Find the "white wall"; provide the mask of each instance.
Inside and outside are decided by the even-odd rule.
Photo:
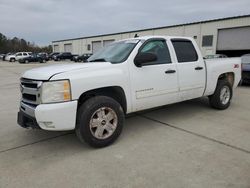
[[[218,29],[226,28],[230,28],[246,26],[250,26],[250,15],[249,17],[229,19],[228,20],[214,21],[196,24],[185,25],[181,26],[164,28],[158,29],[149,29],[145,31],[132,32],[119,34],[110,35],[80,39],[72,40],[67,40],[60,42],[54,42],[53,45],[58,44],[59,46],[60,52],[63,52],[63,47],[65,43],[72,43],[72,53],[75,54],[92,53],[92,50],[88,51],[87,48],[88,44],[92,44],[92,41],[116,40],[118,40],[129,38],[133,38],[136,34],[140,36],[151,35],[158,35],[181,36],[187,36],[192,37],[197,36],[196,42],[197,42],[200,48],[203,55],[214,54],[216,53],[217,40],[218,34]],[[213,35],[213,46],[209,47],[202,47],[202,37],[205,35]]]

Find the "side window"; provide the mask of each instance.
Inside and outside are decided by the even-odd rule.
[[[178,62],[181,63],[189,62],[193,62],[198,60],[198,56],[196,50],[193,45],[191,41],[183,39],[173,39],[171,40],[175,50]]]
[[[152,40],[154,41],[150,41],[145,44],[140,51],[140,53],[152,53],[156,55],[157,57],[157,61],[153,62],[149,62],[149,63],[143,65],[151,65],[162,64],[166,64],[171,63],[171,58],[168,47],[166,43],[166,41],[162,40]]]
[[[22,56],[22,53],[17,53],[16,56]]]
[[[28,54],[27,53],[23,53],[23,56],[27,56]]]

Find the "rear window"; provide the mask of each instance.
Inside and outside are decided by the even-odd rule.
[[[181,63],[189,62],[193,62],[198,60],[198,56],[196,51],[191,41],[184,39],[173,39],[171,40],[175,50],[178,62]]]

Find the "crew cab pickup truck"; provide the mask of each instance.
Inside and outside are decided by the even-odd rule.
[[[26,71],[21,78],[21,91],[22,95],[19,114],[18,112],[18,122],[22,127],[29,128],[38,128],[46,130],[55,131],[75,130],[80,141],[85,142],[94,147],[103,147],[108,145],[115,141],[121,133],[124,122],[125,115],[131,113],[191,99],[207,96],[213,108],[222,110],[228,108],[234,91],[241,79],[241,62],[240,58],[225,59],[217,59],[204,61],[201,53],[194,39],[185,37],[148,36],[118,41],[107,46],[90,57],[87,63],[81,64],[56,65],[38,68]]]

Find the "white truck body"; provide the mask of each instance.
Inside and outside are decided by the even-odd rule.
[[[204,61],[199,49],[193,38],[183,37],[149,36],[133,39],[128,39],[123,41],[137,43],[132,51],[124,62],[115,64],[108,62],[93,62],[78,64],[56,65],[33,69],[25,72],[21,78],[27,82],[37,82],[40,86],[45,82],[50,82],[60,80],[70,80],[71,100],[66,102],[61,102],[46,104],[41,103],[33,105],[30,105],[28,100],[22,98],[20,111],[34,118],[41,129],[48,130],[59,131],[75,129],[79,99],[87,92],[108,87],[116,87],[120,89],[124,92],[125,102],[125,106],[124,110],[126,114],[187,100],[212,95],[215,91],[219,79],[223,76],[227,76],[228,81],[232,84],[232,88],[236,88],[241,79],[241,58],[229,58],[209,60]],[[143,44],[149,40],[155,39],[165,39],[171,58],[171,63],[139,67],[135,66],[134,60],[139,50]],[[172,42],[174,40],[185,40],[192,43],[197,53],[197,60],[192,62],[179,63],[177,58],[175,49]],[[33,92],[28,91],[25,84],[22,84],[22,94],[25,94],[26,89],[29,94]],[[41,89],[38,86],[37,90]]]

